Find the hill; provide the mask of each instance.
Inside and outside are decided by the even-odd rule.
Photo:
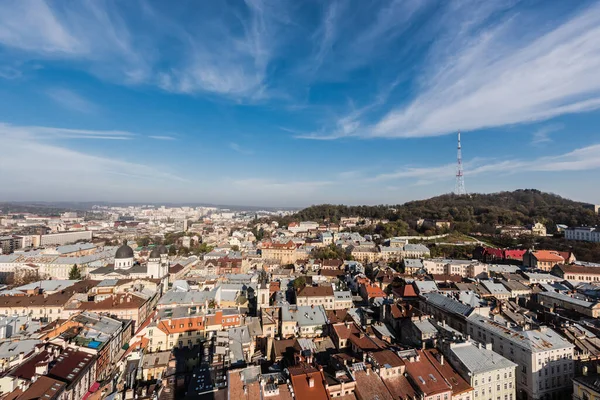
[[[344,217],[356,216],[377,219],[387,219],[392,222],[399,221],[406,222],[408,226],[413,227],[418,219],[425,218],[452,221],[455,230],[466,233],[478,231],[492,233],[497,225],[525,225],[537,222],[545,223],[549,233],[554,233],[556,224],[574,225],[600,225],[600,218],[583,203],[567,199],[560,196],[531,189],[523,189],[510,192],[503,192],[488,194],[472,194],[464,196],[449,194],[418,201],[413,201],[400,205],[357,206],[335,205],[328,204],[311,206],[283,219],[282,223],[307,220],[337,222]]]

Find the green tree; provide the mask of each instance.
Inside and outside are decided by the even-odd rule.
[[[148,236],[144,236],[144,237],[139,238],[136,240],[136,244],[140,247],[145,247],[149,245],[150,243],[150,239]]]
[[[301,277],[297,277],[293,282],[293,285],[296,290],[297,290],[305,286],[306,286],[306,278],[303,276],[299,276]]]
[[[81,280],[82,278],[81,272],[77,265],[75,264],[74,264],[69,273],[69,280]]]
[[[177,255],[177,249],[175,245],[171,245],[169,248],[168,254],[169,256],[173,256]]]

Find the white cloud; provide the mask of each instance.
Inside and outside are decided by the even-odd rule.
[[[124,132],[102,132],[97,134],[93,131],[32,127],[16,127],[1,125],[0,130],[1,144],[11,151],[5,151],[0,159],[0,183],[3,199],[22,200],[42,199],[49,200],[105,200],[126,201],[130,199],[138,200],[147,195],[157,196],[156,190],[157,186],[185,184],[185,179],[169,172],[157,165],[149,165],[113,158],[95,155],[73,150],[53,143],[54,139],[65,137],[90,138],[106,138],[123,136]]]
[[[596,4],[553,25],[538,25],[529,23],[533,17],[522,9],[518,13],[510,11],[513,2],[485,2],[475,6],[470,3],[449,2],[448,9],[439,12],[439,30],[429,26],[422,36],[431,35],[434,39],[413,83],[412,97],[400,106],[387,104],[388,111],[381,116],[385,104],[381,104],[360,115],[344,115],[317,132],[298,136],[302,138],[328,140],[349,137],[377,138],[400,138],[434,136],[452,133],[459,129],[465,131],[545,120],[565,114],[586,112],[600,108],[600,76],[596,71],[600,70],[600,5]]]
[[[46,94],[53,100],[60,105],[66,108],[84,113],[94,113],[99,111],[99,107],[95,104],[74,91],[64,88],[51,88],[46,91]]]
[[[149,138],[157,140],[166,141],[172,141],[177,140],[174,136],[164,135],[150,135]]]
[[[482,175],[506,175],[530,172],[557,172],[594,170],[600,168],[600,144],[596,144],[574,150],[568,153],[550,156],[545,156],[530,160],[524,159],[514,159],[504,160],[475,158],[464,164],[464,174],[466,178]],[[431,184],[452,179],[456,172],[456,164],[445,164],[447,165],[424,167],[406,167],[394,172],[379,174],[368,180],[375,181],[385,181],[415,178],[420,185]]]
[[[0,3],[0,43],[5,45],[23,50],[40,52],[52,54],[57,53],[72,54],[85,52],[85,48],[63,25],[45,1],[24,1],[9,1]]]
[[[532,136],[531,145],[540,145],[549,143],[553,141],[553,140],[550,136],[551,133],[559,131],[563,129],[565,125],[559,124],[549,125],[543,126],[533,132]]]
[[[239,154],[249,155],[253,154],[253,151],[252,150],[242,146],[237,143],[233,142],[231,142],[230,144],[229,142],[229,147],[236,152],[241,153]]]
[[[377,137],[412,137],[442,135],[459,129],[468,130],[545,120],[561,114],[588,111],[600,107],[600,77],[597,73],[600,68],[600,5],[587,9],[548,33],[540,32],[534,41],[527,37],[518,42],[513,36],[519,22],[517,17],[472,38],[455,50],[456,56],[443,60],[428,78],[427,82],[414,100],[407,105],[393,110],[375,124],[367,135]]]
[[[112,130],[95,130],[73,129],[54,127],[32,126],[17,126],[0,122],[0,136],[6,138],[16,137],[21,138],[52,139],[94,139],[117,140],[128,140],[133,138],[137,135],[128,131]]]

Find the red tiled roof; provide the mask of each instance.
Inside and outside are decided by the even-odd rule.
[[[526,252],[526,250],[505,250],[504,253],[504,258],[509,259],[518,260],[522,260],[523,256]]]
[[[403,286],[401,290],[401,297],[417,297],[417,293],[416,293],[414,288],[412,284],[407,284]]]
[[[290,374],[292,385],[294,389],[295,397],[298,400],[328,400],[331,398],[325,386],[325,378],[322,372],[309,365],[303,364],[302,365],[288,368]]]
[[[552,262],[561,263],[565,261],[564,258],[559,255],[556,251],[546,250],[539,250],[533,252],[534,257],[539,261],[546,262]]]

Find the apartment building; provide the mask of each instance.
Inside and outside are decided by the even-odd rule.
[[[565,230],[565,239],[570,240],[584,241],[593,242],[600,242],[600,229],[597,227],[570,227]]]
[[[600,282],[600,268],[596,267],[592,267],[580,265],[568,265],[560,264],[554,266],[551,271],[552,274],[561,278],[572,281],[587,282]]]
[[[443,351],[447,359],[467,382],[474,388],[473,399],[498,399],[516,400],[516,370],[518,365],[493,351],[491,344],[483,344],[470,341],[459,343],[451,343],[446,346]]]
[[[536,251],[529,251],[523,254],[523,265],[530,268],[535,269],[539,269],[545,271],[550,271],[555,265],[560,264],[565,264],[565,259],[557,251],[545,250],[540,250]]]
[[[484,344],[491,344],[492,350],[513,362],[519,365],[516,376],[517,398],[526,400],[533,399],[563,399],[569,395],[574,371],[573,357],[574,353],[574,345],[561,337],[558,333],[547,327],[541,327],[537,330],[520,330],[504,325],[484,316],[473,314],[467,318],[467,334],[475,340]]]
[[[296,295],[296,304],[299,306],[323,306],[327,310],[331,310],[335,309],[335,300],[333,288],[330,286],[305,286],[298,291]]]
[[[297,248],[294,242],[290,240],[286,243],[266,242],[262,244],[261,253],[261,258],[270,260],[274,260],[282,264],[293,264],[297,259],[297,254],[296,250]]]
[[[477,261],[467,260],[457,260],[436,258],[434,259],[426,259],[422,260],[423,267],[430,274],[440,275],[444,274],[449,275],[458,275],[467,278],[485,278],[488,271],[488,265]]]
[[[150,324],[144,329],[148,340],[148,352],[157,352],[170,350],[175,347],[191,347],[200,343],[213,332],[217,332],[229,328],[242,326],[243,322],[243,318],[237,309],[223,309],[203,311],[196,307],[178,307],[170,309],[162,309],[158,311],[158,314]]]
[[[592,318],[596,318],[600,317],[600,303],[587,301],[579,299],[560,293],[550,291],[548,292],[542,292],[537,294],[537,300],[539,304],[551,308],[559,307],[565,309],[574,311],[581,314]]]
[[[357,245],[355,246],[351,246],[351,254],[354,259],[361,262],[367,263],[371,263],[377,261],[381,257],[381,253],[379,251],[377,247],[369,245]]]

